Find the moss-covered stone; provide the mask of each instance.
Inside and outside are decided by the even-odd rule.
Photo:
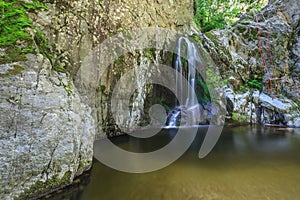
[[[53,176],[45,182],[37,180],[36,183],[29,188],[27,189],[17,197],[13,198],[16,200],[30,199],[36,197],[41,196],[52,191],[65,186],[71,183],[71,176],[72,172],[68,171],[67,171],[62,178],[60,178],[56,175]]]
[[[239,122],[247,122],[247,116],[242,115],[239,113],[237,113],[233,112],[232,115],[232,120]]]
[[[0,77],[3,78],[12,76],[16,75],[21,74],[21,72],[26,68],[20,65],[15,64],[14,66],[13,64],[13,68],[8,70],[8,72],[4,74],[0,74]]]
[[[38,1],[34,0],[31,2],[25,3],[22,1],[13,0],[15,1],[0,1],[0,12],[2,16],[0,23],[0,48],[5,52],[0,54],[0,64],[9,63],[18,61],[22,61],[26,60],[25,53],[34,53],[34,47],[31,30],[37,30],[28,16],[28,12],[35,12],[36,10],[47,9],[45,5]]]
[[[23,52],[22,53],[22,49],[17,46],[10,45],[12,46],[3,47],[4,51],[1,55],[0,53],[0,64],[10,63],[20,61],[26,61],[26,58]]]
[[[49,44],[48,39],[42,32],[43,31],[37,30],[36,29],[36,34],[34,38],[35,41],[41,54],[43,55],[51,61],[49,62],[52,62],[53,56],[51,52],[51,49]]]

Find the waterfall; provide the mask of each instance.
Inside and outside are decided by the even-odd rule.
[[[184,118],[183,113],[183,107],[186,111],[190,111],[191,115],[188,120],[190,125],[196,125],[197,111],[198,100],[195,92],[196,86],[197,67],[201,61],[200,57],[198,53],[196,45],[186,37],[180,37],[178,41],[177,48],[177,53],[174,65],[174,67],[178,73],[177,72],[175,76],[176,80],[176,94],[177,98],[175,101],[176,106],[175,111],[170,112],[167,119],[167,126],[173,127],[177,125],[180,119]],[[183,83],[188,83],[188,85]]]
[[[179,102],[183,102],[186,107],[194,106],[193,105],[197,104],[197,98],[191,90],[195,91],[196,69],[197,66],[200,62],[200,58],[196,47],[194,43],[189,40],[189,39],[184,37],[180,37],[178,41],[177,50],[177,54],[175,64],[175,69],[183,76],[179,76],[177,72],[176,75],[176,94],[179,94]],[[190,87],[186,86],[184,89],[183,85],[183,79],[188,81],[190,85]],[[182,58],[187,58],[187,64],[186,69],[184,69],[184,65],[182,62]],[[187,91],[187,98],[183,100],[183,91]],[[183,48],[184,48],[184,43],[186,46],[186,53]],[[176,103],[176,106],[181,106]]]
[[[170,114],[170,118],[168,124],[169,127],[176,127],[177,125],[177,121],[178,123],[179,116],[181,112],[182,111],[178,110],[175,112],[171,115]]]

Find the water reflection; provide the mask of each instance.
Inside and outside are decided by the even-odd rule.
[[[187,152],[181,158],[171,165],[159,171],[143,174],[130,174],[121,172],[111,169],[96,161],[91,172],[90,183],[82,189],[79,196],[74,192],[68,199],[92,200],[97,199],[171,199],[272,199],[297,199],[300,195],[300,159],[299,155],[300,149],[300,131],[297,129],[288,129],[257,127],[246,127],[224,128],[220,139],[211,153],[203,159],[198,159],[198,151],[205,135],[205,127],[200,129],[195,140]],[[122,148],[138,152],[147,152],[161,147],[169,142],[177,132],[171,131],[163,131],[158,135],[150,139],[144,139],[140,140],[126,136],[117,137],[110,140]],[[60,195],[56,195],[54,199],[59,199]]]

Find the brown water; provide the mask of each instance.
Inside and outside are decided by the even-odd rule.
[[[203,139],[203,133],[198,133],[197,139],[190,148],[179,160],[167,167],[158,171],[144,174],[130,174],[117,171],[106,166],[95,160],[89,182],[80,192],[74,193],[65,199],[95,200],[102,199],[108,199],[153,200],[202,199],[206,200],[215,199],[235,200],[248,199],[300,199],[300,130],[295,130],[254,127],[247,127],[225,128],[220,139],[211,153],[203,159],[198,159],[199,144]],[[125,149],[129,149],[140,152],[148,151],[154,146],[158,147],[167,143],[170,138],[165,136],[169,134],[165,132],[150,140],[142,142],[127,136],[116,137],[112,139],[114,143]],[[56,195],[56,199],[61,198]]]

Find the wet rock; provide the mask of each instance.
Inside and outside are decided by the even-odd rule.
[[[294,121],[293,126],[298,127],[296,128],[300,128],[300,118],[296,118]]]
[[[241,94],[235,94],[233,90],[231,88],[225,87],[224,89],[226,97],[227,97],[229,104],[231,104],[233,108],[232,107],[231,111],[227,110],[229,115],[235,120],[240,121],[255,122],[256,120],[255,106],[253,102],[251,102],[251,99],[250,92],[248,92]]]
[[[299,82],[300,82],[300,61],[298,61],[295,65],[293,72],[293,78]]]
[[[180,106],[175,108],[168,113],[166,123],[167,126],[180,126],[178,125],[185,126],[202,125],[213,124],[218,125],[216,124],[221,124],[224,122],[219,120],[222,120],[215,117],[217,116],[219,112],[218,110],[212,103],[208,102],[209,103],[203,103],[195,105],[190,107]]]
[[[77,1],[54,1],[50,8],[52,19],[49,32],[49,36],[51,44],[57,51],[58,57],[62,58],[59,62],[66,65],[73,79],[78,79],[78,73],[82,68],[85,76],[95,76],[94,70],[101,74],[106,66],[98,66],[101,54],[93,49],[108,39],[112,38],[117,34],[125,36],[119,37],[120,41],[130,41],[132,34],[128,31],[139,29],[139,28],[156,27],[164,28],[172,30],[177,29],[181,31],[189,30],[193,22],[193,5],[190,0],[176,1],[142,1],[138,0],[118,1],[98,1],[81,0]],[[97,122],[97,137],[105,137],[105,135],[116,135],[121,133],[120,129],[125,130],[131,130],[139,126],[144,115],[145,99],[151,91],[147,83],[148,76],[152,73],[148,69],[150,64],[156,57],[153,52],[147,52],[148,56],[143,55],[136,49],[132,49],[133,44],[129,44],[132,51],[126,55],[122,55],[115,63],[110,66],[108,71],[101,76],[93,86],[76,84],[80,93],[84,96],[88,96],[87,101],[92,109],[94,118]],[[112,92],[116,84],[124,74],[131,70],[136,70],[134,82],[137,87],[137,91],[133,96],[130,113],[128,112],[119,113],[114,120],[111,120],[115,113],[111,110]],[[85,64],[84,59],[91,53],[96,63],[93,69],[89,70],[91,63]],[[129,99],[123,99],[122,93],[115,97],[119,102],[119,106]],[[121,49],[116,47],[115,53],[113,48],[110,48],[108,53],[113,55]],[[125,85],[122,89],[125,93],[132,92]],[[145,38],[138,46],[148,43],[148,38]],[[91,87],[93,90],[90,94],[86,94]],[[160,45],[167,41],[159,42],[155,42]],[[146,33],[142,37],[148,37]],[[87,72],[91,70],[91,75]],[[93,78],[86,78],[90,80]],[[120,110],[126,110],[122,108]]]

